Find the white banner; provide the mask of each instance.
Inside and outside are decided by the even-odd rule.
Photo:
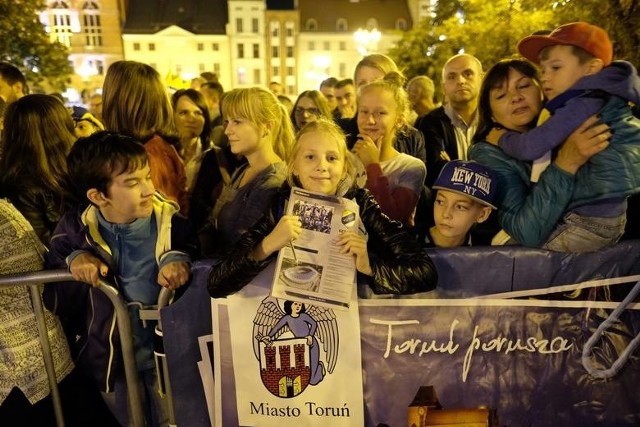
[[[274,272],[273,264],[240,291],[224,300],[212,300],[213,312],[217,314],[219,305],[227,306],[231,348],[219,344],[214,361],[219,365],[231,351],[235,390],[238,424],[244,426],[274,427],[279,426],[345,426],[364,425],[359,316],[357,299],[353,299],[348,312],[273,298],[269,294]],[[214,332],[221,323],[214,314]],[[231,374],[218,366],[216,370],[222,375]],[[227,405],[221,404],[218,412]],[[223,393],[223,399],[231,397]],[[222,419],[229,419],[223,414]]]

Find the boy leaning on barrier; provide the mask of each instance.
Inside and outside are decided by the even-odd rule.
[[[473,161],[454,160],[446,163],[432,187],[436,192],[433,211],[434,223],[422,240],[423,246],[449,248],[472,245],[470,231],[473,226],[487,220],[492,210],[496,208],[494,204],[497,182],[491,169]]]
[[[68,268],[76,280],[97,286],[101,277],[114,284],[129,304],[135,357],[145,397],[145,416],[149,425],[164,425],[166,421],[166,403],[159,397],[153,351],[154,324],[140,320],[139,309],[156,304],[161,287],[176,289],[186,284],[190,275],[190,261],[197,252],[196,239],[185,218],[179,215],[179,206],[156,192],[152,183],[147,155],[143,145],[132,138],[109,132],[99,132],[76,142],[68,157],[69,174],[79,196],[84,195],[88,202],[65,214],[55,230],[47,260],[47,268]],[[44,295],[46,307],[61,317],[78,363],[96,380],[105,400],[121,423],[127,425],[127,396],[114,308],[106,296],[98,289],[75,282],[48,285]]]

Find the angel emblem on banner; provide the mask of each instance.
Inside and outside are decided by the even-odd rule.
[[[256,313],[253,330],[253,346],[255,355],[259,362],[262,382],[269,392],[278,397],[285,398],[295,397],[304,391],[308,385],[318,385],[327,374],[332,374],[336,366],[339,344],[338,325],[334,311],[327,308],[307,305],[300,302],[278,300],[269,296],[263,300]]]

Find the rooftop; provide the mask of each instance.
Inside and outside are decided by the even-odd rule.
[[[348,31],[354,31],[359,28],[366,28],[368,19],[374,18],[377,22],[377,29],[382,30],[395,29],[397,19],[404,19],[410,29],[412,22],[411,15],[406,1],[394,0],[360,0],[356,1],[340,0],[297,0],[300,12],[300,21],[303,28],[307,19],[316,19],[318,32],[336,32],[336,21],[341,18],[346,19],[348,26]]]
[[[225,28],[228,18],[227,0],[130,0],[128,4],[123,34],[153,34],[172,25],[176,25],[195,34],[225,34]]]

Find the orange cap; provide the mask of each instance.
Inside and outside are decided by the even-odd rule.
[[[612,62],[613,56],[613,47],[606,31],[600,27],[583,22],[575,22],[560,26],[554,30],[548,35],[534,35],[526,37],[519,42],[517,47],[520,54],[529,60],[535,63],[539,63],[539,55],[542,49],[550,46],[559,45],[569,45],[581,48],[590,54],[594,57],[602,60],[604,66],[608,66]]]

